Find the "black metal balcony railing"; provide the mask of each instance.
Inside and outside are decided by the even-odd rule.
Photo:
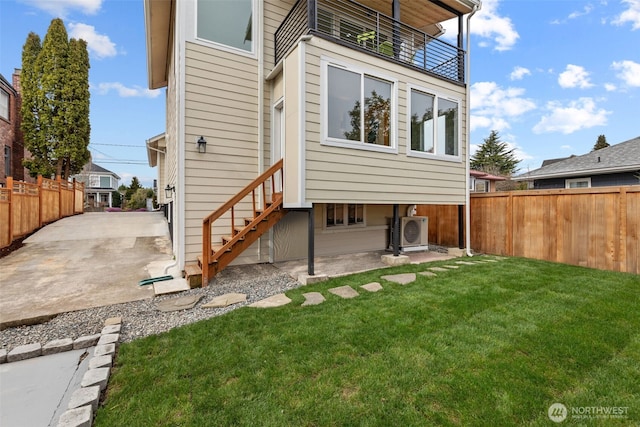
[[[275,59],[277,63],[302,35],[309,33],[380,56],[393,62],[400,63],[457,83],[464,83],[464,50],[452,45],[376,11],[350,0],[298,0],[275,33]]]

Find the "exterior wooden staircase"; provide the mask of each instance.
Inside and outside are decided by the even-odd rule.
[[[282,192],[277,191],[276,182],[279,181],[281,189],[283,184],[283,163],[281,159],[218,209],[203,219],[203,234],[202,255],[198,257],[198,269],[184,267],[189,282],[190,269],[196,275],[199,269],[202,273],[202,286],[207,286],[210,279],[228,265],[261,236],[287,214],[286,210],[282,208],[283,199]],[[252,216],[239,220],[236,214],[240,203],[252,205]],[[214,245],[211,240],[222,234],[221,241]],[[225,228],[229,230],[226,236],[224,231]]]

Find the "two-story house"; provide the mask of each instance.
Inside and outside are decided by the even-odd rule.
[[[201,259],[205,282],[233,259],[237,263],[256,263],[387,248],[390,227],[399,227],[399,215],[411,204],[468,205],[468,56],[463,29],[480,5],[480,0],[263,0],[212,1],[144,0],[149,88],[166,88],[166,132],[147,144],[167,194],[160,198],[171,206],[173,245],[180,268]],[[456,45],[442,41],[442,21],[457,19],[458,33]]]
[[[23,166],[22,161],[29,153],[25,151],[22,132],[20,128],[21,124],[20,110],[21,106],[20,83],[20,70],[16,70],[12,76],[12,82],[9,82],[4,76],[0,74],[0,186],[6,186],[6,178],[10,176],[17,181],[35,182],[35,179],[29,176],[28,170]]]
[[[79,182],[83,182],[85,190],[85,208],[88,210],[101,210],[113,206],[113,192],[118,190],[120,177],[115,173],[104,168],[90,161],[85,165],[80,173],[72,177]]]

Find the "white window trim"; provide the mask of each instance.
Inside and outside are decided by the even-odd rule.
[[[459,163],[462,162],[462,143],[463,139],[462,132],[462,115],[463,111],[462,106],[462,101],[460,98],[452,97],[437,91],[408,83],[407,86],[407,95],[406,120],[407,132],[406,155],[410,157],[417,157],[447,161]],[[458,107],[458,118],[457,122],[458,130],[458,156],[435,153],[428,153],[411,149],[411,95],[413,89],[434,96],[435,98],[435,106],[437,109],[437,100],[441,98],[456,103]],[[437,132],[437,120],[434,120],[434,150],[437,146],[436,140]]]
[[[362,228],[366,228],[367,216],[367,211],[366,204],[362,203],[324,203],[323,206],[323,227],[322,227],[324,231],[332,231],[343,230],[343,231]],[[331,204],[334,205],[343,205],[343,217],[345,221],[342,225],[327,226],[327,206]],[[363,222],[359,224],[348,224],[348,205],[350,204],[363,205]]]
[[[197,26],[197,1],[186,2],[188,11],[187,16],[191,17],[192,26],[187,26],[187,39],[201,45],[215,48],[219,50],[248,57],[255,59],[257,58],[257,51],[256,49],[257,39],[260,35],[257,34],[258,4],[258,0],[252,0],[252,46],[250,51],[226,45],[225,44],[198,37]]]
[[[342,61],[323,56],[321,60],[321,115],[320,119],[321,123],[321,145],[388,153],[397,154],[398,150],[397,111],[398,109],[398,81],[396,78],[382,74],[378,72],[352,65]],[[391,103],[390,126],[391,131],[389,147],[357,141],[351,141],[333,138],[328,137],[328,66],[332,65],[362,75],[366,75],[386,81],[392,84],[391,95]]]
[[[591,188],[591,177],[586,177],[584,178],[565,179],[565,188],[568,189],[589,188]],[[581,187],[571,188],[570,185],[571,183],[580,182],[584,182],[585,180],[588,184],[587,187]]]

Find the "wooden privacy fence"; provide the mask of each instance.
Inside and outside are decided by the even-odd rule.
[[[471,246],[476,251],[494,254],[525,257],[608,270],[640,274],[640,186],[623,186],[568,190],[544,190],[474,194],[471,198]]]
[[[0,248],[8,246],[17,238],[24,236],[36,230],[46,224],[68,216],[83,213],[84,201],[84,184],[75,181],[71,182],[64,181],[59,177],[55,180],[48,179],[38,176],[37,185],[14,180],[10,177],[7,178],[7,187],[0,189]]]
[[[474,251],[499,255],[518,256],[608,270],[640,274],[640,186],[624,186],[581,189],[522,191],[472,194],[470,211],[471,221],[471,247]],[[429,217],[429,242],[445,246],[458,246],[459,219],[457,206],[437,205],[418,205],[417,215]]]

